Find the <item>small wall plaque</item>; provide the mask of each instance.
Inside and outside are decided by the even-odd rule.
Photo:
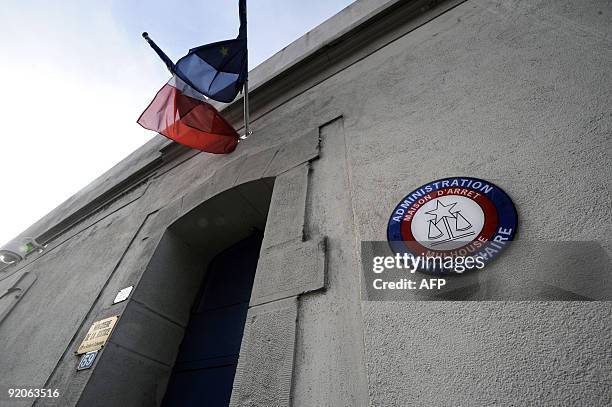
[[[133,286],[129,286],[119,291],[116,296],[113,302],[113,304],[117,304],[118,303],[126,300],[129,296],[133,288]]]
[[[97,349],[96,351],[88,352],[84,354],[81,358],[77,367],[77,371],[88,369],[92,366],[97,356],[98,352]]]
[[[94,322],[79,347],[76,353],[81,354],[98,350],[104,346],[110,335],[119,317],[120,316],[114,316],[109,318],[104,319]]]

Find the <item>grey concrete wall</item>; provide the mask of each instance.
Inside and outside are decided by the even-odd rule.
[[[387,221],[393,207],[408,192],[429,180],[462,174],[491,180],[508,192],[517,206],[520,219],[519,238],[537,240],[596,240],[612,251],[610,166],[612,103],[611,7],[607,1],[503,1],[469,0],[452,8],[457,2],[443,2],[365,36],[350,52],[328,45],[324,63],[274,94],[261,91],[253,95],[254,136],[241,143],[235,153],[224,157],[201,154],[179,157],[161,166],[138,194],[127,195],[56,239],[42,256],[27,261],[16,275],[0,282],[0,295],[28,271],[38,277],[0,325],[0,368],[2,385],[52,386],[66,389],[66,396],[59,401],[41,400],[38,405],[75,405],[92,376],[90,372],[75,373],[75,349],[91,322],[112,311],[108,306],[117,290],[139,280],[167,226],[196,205],[242,181],[277,176],[311,160],[305,188],[288,189],[306,201],[287,236],[301,244],[326,236],[326,290],[300,295],[282,320],[298,322],[283,331],[283,340],[294,338],[295,352],[278,360],[285,368],[276,377],[283,382],[269,387],[296,406],[390,405],[607,405],[612,398],[611,303],[547,302],[379,303],[360,301],[359,241],[384,240]],[[112,171],[66,207],[67,213],[110,186]],[[147,145],[134,160],[136,167],[155,159],[162,143]],[[260,336],[247,340],[255,356],[265,357]],[[257,365],[241,355],[242,377],[249,377]],[[59,209],[32,229],[47,227],[63,215]],[[277,263],[283,265],[274,236],[267,236]],[[271,303],[253,306],[252,317],[276,307]],[[511,274],[512,266],[499,259],[494,266]],[[367,1],[366,14],[378,9],[375,3]],[[261,330],[254,317],[251,333]],[[249,403],[241,392],[234,401]],[[23,361],[37,354],[36,363]]]
[[[95,303],[107,280],[113,272],[125,249],[132,239],[139,217],[125,217],[131,207],[127,207],[112,216],[78,234],[45,256],[46,261],[31,263],[17,274],[30,273],[37,275],[37,279],[0,325],[0,363],[1,369],[0,382],[4,398],[8,387],[42,388],[54,371],[55,367],[81,326],[83,319]],[[32,400],[22,400],[18,405],[30,405]]]

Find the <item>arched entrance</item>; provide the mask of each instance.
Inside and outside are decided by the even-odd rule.
[[[196,262],[200,264],[200,283],[191,305],[189,317],[163,400],[162,406],[225,406],[229,404],[251,292],[272,192],[273,179],[265,179],[237,186],[206,201],[183,216],[170,226],[166,234],[172,234],[172,239],[179,240],[190,249],[191,263]],[[186,294],[177,291],[173,294],[178,298]]]

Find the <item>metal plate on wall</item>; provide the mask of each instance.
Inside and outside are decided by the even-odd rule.
[[[84,354],[81,358],[77,367],[77,371],[89,369],[93,364],[97,356],[98,352],[97,349],[96,351],[88,352]]]
[[[79,347],[76,353],[81,354],[101,349],[105,344],[109,337],[119,317],[120,316],[115,316],[97,321],[93,323]]]
[[[119,291],[116,296],[112,304],[116,304],[123,301],[127,300],[127,299],[132,291],[133,287],[134,286],[129,286]]]

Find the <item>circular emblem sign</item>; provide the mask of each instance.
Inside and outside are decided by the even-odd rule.
[[[500,188],[488,181],[467,177],[454,177],[434,181],[420,187],[408,194],[395,208],[388,223],[387,236],[392,250],[397,253],[406,253],[418,256],[479,256],[488,261],[497,256],[513,238],[517,229],[517,213],[513,203],[507,194]]]

